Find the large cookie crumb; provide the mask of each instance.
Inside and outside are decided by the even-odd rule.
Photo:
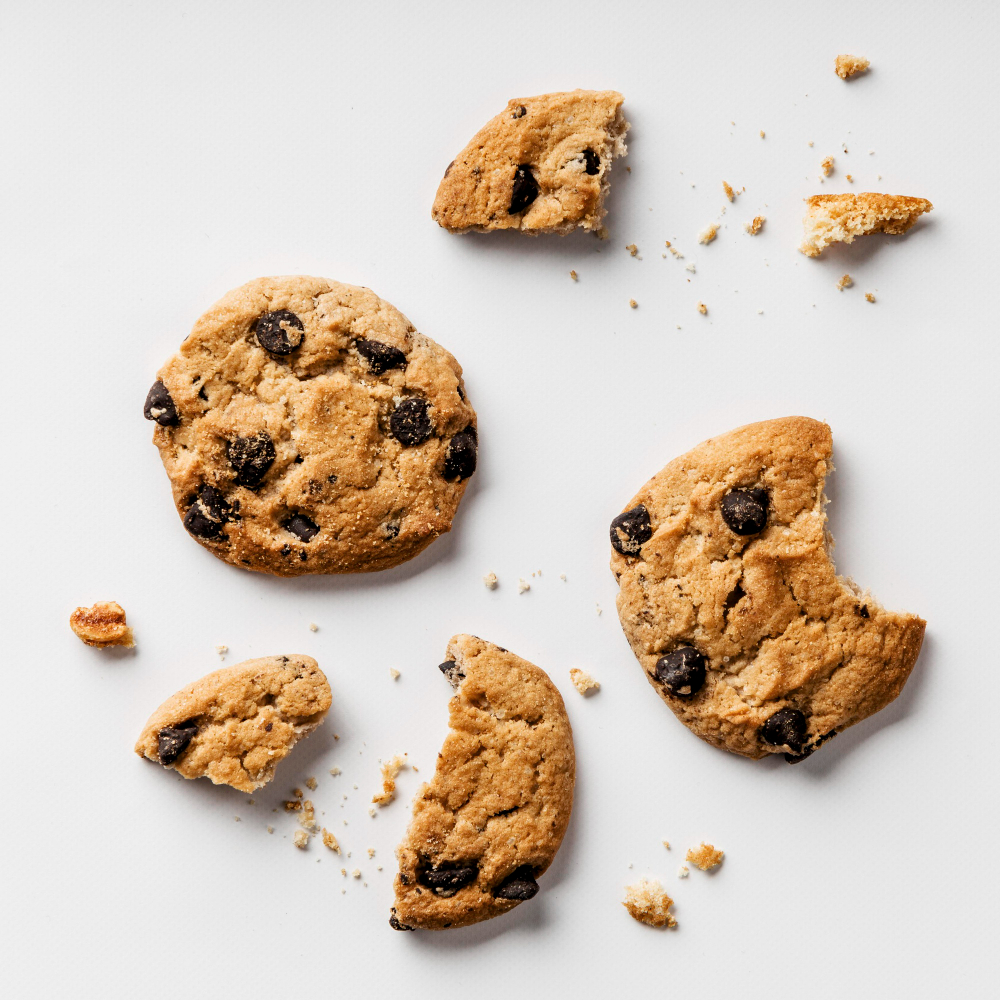
[[[631,916],[638,921],[654,927],[675,927],[677,922],[673,915],[668,912],[674,901],[663,889],[659,881],[644,879],[639,882],[626,887],[626,897],[623,904]]]
[[[702,843],[696,848],[692,848],[687,851],[686,860],[696,865],[700,870],[705,871],[718,866],[724,858],[724,852],[716,849],[713,845]]]
[[[840,78],[845,80],[867,70],[870,66],[870,62],[867,58],[846,54],[839,54],[835,60],[835,72]]]
[[[374,796],[371,801],[381,807],[392,801],[395,794],[395,778],[406,763],[405,754],[395,756],[381,765],[382,780],[383,784],[382,791]]]
[[[134,647],[133,631],[126,623],[126,615],[124,609],[115,602],[97,602],[91,607],[77,607],[70,616],[70,625],[75,634],[87,645],[98,648],[114,646]]]
[[[893,235],[905,233],[917,220],[920,215],[931,210],[933,206],[927,199],[865,192],[860,194],[815,195],[807,199],[807,214],[803,220],[805,238],[798,249],[805,255],[817,258],[825,247],[836,242],[852,243],[857,236],[881,232]]]
[[[600,688],[600,683],[596,680],[588,673],[578,668],[571,668],[569,672],[571,681],[581,695],[587,696],[592,692],[597,692]]]

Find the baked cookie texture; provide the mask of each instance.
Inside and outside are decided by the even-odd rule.
[[[115,602],[97,602],[91,607],[77,607],[70,616],[70,625],[75,634],[86,644],[93,647],[104,648],[111,646],[122,646],[130,648],[135,645],[132,629],[127,624],[125,610]]]
[[[617,606],[623,630],[650,683],[684,724],[708,743],[754,759],[781,752],[793,763],[804,758],[837,733],[886,706],[899,694],[919,654],[926,623],[916,615],[886,610],[851,581],[836,575],[826,528],[824,479],[831,470],[832,440],[829,426],[803,416],[751,424],[709,440],[671,462],[645,485],[612,524],[612,569],[620,585]]]
[[[933,206],[927,199],[864,192],[856,194],[816,195],[806,199],[807,213],[803,220],[804,238],[798,249],[805,255],[816,258],[829,245],[835,242],[853,243],[855,237],[880,232],[895,235],[905,233],[923,213],[931,211]],[[824,160],[824,173],[829,173]]]
[[[400,312],[369,290],[313,277],[259,278],[229,293],[200,318],[179,350],[161,369],[145,403],[144,415],[156,423],[153,437],[172,485],[174,502],[189,534],[220,558],[237,566],[282,576],[379,570],[405,562],[449,528],[477,459],[476,415],[465,394],[461,367],[451,354],[415,329]]]
[[[294,745],[321,724],[332,702],[328,681],[315,660],[302,654],[253,659],[209,674],[170,697],[149,718],[134,748],[137,755],[177,771],[185,778],[209,777],[214,784],[225,784],[249,793],[269,782],[278,763],[288,755]]]
[[[629,127],[622,113],[623,96],[618,92],[577,90],[509,100],[507,108],[483,127],[449,165],[437,191],[431,215],[442,227],[457,232],[515,229],[529,234],[569,232],[576,228],[598,230],[606,213],[603,203],[608,192],[613,158],[626,155],[625,134]]]
[[[501,648],[472,635],[457,635],[449,642],[446,661],[440,667],[456,690],[450,704],[450,732],[439,755],[435,775],[416,795],[411,824],[396,853],[399,863],[390,925],[397,930],[439,929],[469,925],[504,913],[538,893],[538,879],[552,862],[568,825],[573,801],[575,760],[572,732],[560,694],[542,669]]]

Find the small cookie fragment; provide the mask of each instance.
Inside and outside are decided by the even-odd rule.
[[[337,854],[342,852],[336,837],[328,829],[324,827],[321,833],[323,845]]]
[[[708,244],[716,238],[718,230],[718,226],[713,223],[705,227],[698,235],[698,242],[701,244]]]
[[[850,78],[867,70],[870,66],[870,62],[867,58],[846,54],[839,54],[835,60],[835,72],[840,78],[845,80]]]
[[[529,584],[523,578],[519,578],[518,585],[518,590],[519,594],[523,594],[531,589]]]
[[[577,281],[578,279],[578,275],[576,271],[574,270],[570,270],[569,275],[570,273],[570,276],[573,281]]]
[[[642,878],[639,882],[626,887],[626,898],[622,903],[634,919],[647,925],[660,928],[665,926],[672,929],[678,923],[673,915],[669,913],[669,909],[673,904],[673,900],[663,889],[659,881]]]
[[[707,314],[707,306],[703,302],[699,301],[697,304],[697,310],[700,314],[705,315]]]
[[[130,648],[134,646],[132,629],[126,624],[126,615],[123,608],[115,602],[97,602],[91,607],[77,607],[70,616],[70,624],[73,631],[86,645],[98,648],[104,648],[110,646],[122,646]]]
[[[311,790],[316,790],[318,786],[318,780],[314,777],[308,777],[304,782],[307,787]]]
[[[716,849],[712,844],[701,843],[698,848],[692,848],[687,851],[686,860],[692,863],[702,871],[706,871],[719,865],[724,857],[724,852]]]
[[[853,285],[853,280],[849,274],[844,274],[839,280],[836,285],[837,289],[841,291]]]
[[[307,848],[309,840],[309,835],[304,829],[297,829],[293,835],[293,842],[296,847],[303,850]]]
[[[487,589],[494,590],[498,585],[498,579],[496,573],[491,571],[483,577],[483,582]]]
[[[755,235],[759,233],[765,221],[765,217],[761,216],[755,216],[750,222],[746,223],[744,227],[747,233],[751,235]]]
[[[629,300],[629,304],[632,309],[633,309],[637,308],[638,302],[633,298]]]
[[[726,181],[722,181],[723,189],[726,197],[729,202],[733,202],[735,193],[733,189]]]
[[[396,680],[401,676],[400,671],[395,668],[390,668],[389,672],[391,679]]]
[[[874,303],[876,300],[874,294],[868,291],[865,295],[865,299],[870,303]]]
[[[921,214],[932,210],[933,206],[927,199],[865,192],[860,194],[815,195],[807,199],[807,214],[803,220],[805,236],[799,249],[805,256],[818,257],[825,247],[835,242],[852,243],[857,236],[880,232],[893,235],[905,233],[917,220]]]
[[[578,668],[571,668],[569,672],[571,681],[581,695],[587,696],[592,692],[597,692],[600,688],[600,683],[588,673]]]
[[[822,160],[820,165],[824,177],[829,177],[833,171],[834,165],[834,157],[830,155]]]
[[[681,865],[678,870],[678,878],[687,878],[689,875],[689,868],[685,865]]]
[[[638,248],[636,244],[633,243],[626,246],[626,248],[629,252],[632,257],[636,257],[638,253]]]
[[[382,784],[382,791],[374,796],[371,801],[381,807],[386,805],[393,800],[395,793],[395,779],[406,763],[405,754],[395,756],[381,764]]]

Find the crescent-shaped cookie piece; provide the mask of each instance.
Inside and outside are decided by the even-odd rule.
[[[390,925],[397,930],[439,929],[469,925],[504,913],[538,893],[538,880],[553,860],[569,822],[574,793],[575,759],[571,727],[560,694],[543,670],[500,647],[470,635],[457,635],[450,641],[442,671],[456,689],[450,704],[450,732],[439,755],[435,775],[416,795],[411,824],[396,853],[399,863]]]
[[[597,231],[606,212],[604,205],[613,158],[627,154],[624,136],[628,128],[621,109],[623,98],[619,92],[577,90],[509,100],[507,108],[483,127],[447,168],[434,201],[432,216],[441,226],[455,232],[515,229],[532,235],[545,232],[566,233],[578,227]]]
[[[885,707],[899,694],[919,654],[926,623],[916,615],[889,611],[834,570],[826,524],[824,480],[831,468],[832,440],[828,425],[802,416],[751,424],[705,442],[669,464],[640,490],[611,525],[612,569],[620,585],[617,606],[622,627],[650,683],[686,727],[711,744],[755,759],[781,752],[792,762],[803,759],[838,732]]]
[[[139,756],[173,769],[186,778],[209,777],[214,784],[227,784],[247,794],[269,782],[278,763],[289,754],[295,744],[321,724],[331,704],[331,692],[326,678],[313,658],[301,655],[256,658],[209,674],[164,701],[148,720],[134,749]]]
[[[807,199],[807,213],[803,220],[804,238],[798,250],[805,255],[817,258],[828,245],[837,242],[852,243],[856,237],[880,232],[892,235],[904,234],[922,214],[932,210],[933,206],[927,199],[905,196],[899,196],[870,192],[856,194],[814,195]]]

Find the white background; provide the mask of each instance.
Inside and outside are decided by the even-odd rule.
[[[16,996],[102,997],[265,996],[493,997],[563,995],[985,997],[996,970],[997,258],[995,247],[997,11],[986,3],[462,3],[21,4],[4,9],[0,63],[6,548],[3,875],[3,975]],[[451,532],[410,564],[376,575],[285,580],[242,572],[216,560],[184,534],[141,407],[150,382],[202,312],[227,290],[262,274],[316,274],[373,288],[460,359],[481,426],[481,462]],[[745,760],[708,747],[679,725],[643,679],[616,622],[607,524],[650,474],[706,437],[753,420],[802,413],[831,423],[838,471],[828,485],[839,567],[889,605],[926,616],[928,638],[900,699],[799,766]],[[565,695],[578,749],[577,801],[569,833],[534,902],[467,930],[399,935],[388,928],[394,850],[446,731],[448,687],[436,669],[450,634],[476,632],[544,666]],[[629,159],[614,166],[608,238],[448,235],[429,216],[443,168],[508,98],[577,87],[621,89],[631,123]],[[177,688],[219,666],[215,643],[229,645],[227,662],[293,651],[318,658],[336,698],[330,717],[254,799],[142,763],[131,747],[149,713]],[[797,253],[803,196],[851,189],[929,196],[936,209],[903,238],[871,237],[811,260]],[[72,608],[104,599],[122,603],[139,642],[132,653],[86,649],[67,628]],[[272,810],[310,774],[320,781],[313,800],[352,858],[292,846],[293,820]],[[677,931],[659,932],[632,922],[620,904],[624,884],[645,873],[661,879],[676,899]],[[380,759],[404,750],[422,773],[402,772],[399,800],[369,819]],[[685,850],[705,838],[727,852],[717,873],[675,877]],[[846,84],[832,72],[838,51],[868,55],[873,70]],[[588,668],[604,686],[586,701],[568,683],[569,667]],[[696,233],[721,220],[718,240],[698,247]],[[821,186],[819,161],[833,153],[836,173]],[[768,220],[754,239],[741,226],[757,213]],[[722,180],[746,192],[725,204]],[[686,255],[663,258],[667,238]]]

